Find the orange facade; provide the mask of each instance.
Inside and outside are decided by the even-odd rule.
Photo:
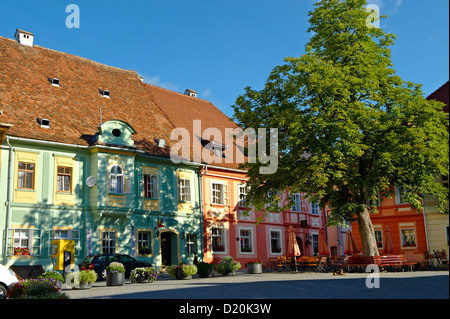
[[[204,261],[218,263],[223,257],[231,256],[245,266],[246,262],[258,259],[266,263],[270,258],[286,256],[289,225],[293,226],[302,255],[311,256],[318,252],[318,237],[320,229],[325,229],[325,217],[320,209],[313,207],[300,196],[296,206],[287,211],[271,213],[255,212],[254,207],[250,210],[245,209],[242,201],[245,197],[245,183],[247,177],[245,172],[209,166],[202,170],[204,226]],[[287,197],[287,191],[280,197],[285,201]]]
[[[422,262],[424,258],[424,254],[427,250],[427,242],[425,225],[424,220],[424,215],[420,212],[415,211],[410,204],[402,203],[401,195],[399,193],[397,188],[393,198],[383,198],[377,207],[378,213],[372,213],[371,218],[375,233],[380,254],[383,254],[386,229],[387,226],[389,229],[393,246],[393,250],[392,254],[403,255],[410,261]],[[352,222],[352,231],[356,241],[361,249],[361,241],[357,222]]]

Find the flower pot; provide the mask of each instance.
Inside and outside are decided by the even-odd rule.
[[[89,282],[85,282],[81,283],[80,281],[78,288],[75,289],[90,289],[92,286],[93,285]]]
[[[176,279],[181,280],[185,279],[186,280],[192,279],[192,276],[191,275],[189,276],[184,275],[184,273],[182,267],[180,267],[176,269]]]
[[[203,272],[201,273],[199,272],[198,274],[200,278],[210,278],[214,277],[214,269],[215,268],[211,267],[208,272],[204,273]]]
[[[123,273],[107,273],[106,278],[106,285],[109,286],[120,286],[124,284],[125,278],[125,274]]]
[[[144,277],[146,276],[139,276],[137,277],[136,278],[136,282],[139,283],[145,283],[150,281]]]
[[[258,274],[262,273],[262,264],[256,263],[252,264],[248,264],[247,266],[249,275],[250,274]]]

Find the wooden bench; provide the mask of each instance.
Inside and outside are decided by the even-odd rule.
[[[396,266],[400,266],[404,265],[401,258],[396,255],[388,255],[386,256],[350,256],[347,261],[343,266],[348,267],[366,267],[370,265],[374,264],[381,268],[382,267],[391,266],[395,267]],[[405,261],[407,264],[406,258]]]
[[[404,255],[399,255],[401,262],[402,262],[402,266],[410,266],[410,270],[413,271],[413,266],[414,266],[418,263],[416,262],[408,262]]]

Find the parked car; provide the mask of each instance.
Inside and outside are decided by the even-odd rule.
[[[94,270],[97,274],[99,279],[106,279],[106,267],[112,262],[119,262],[123,264],[125,268],[125,277],[129,277],[132,270],[138,267],[149,267],[153,266],[150,263],[136,260],[136,259],[128,255],[120,254],[100,254],[98,255],[90,255],[85,258],[79,265],[79,270]]]
[[[16,275],[11,269],[6,267],[2,265],[0,265],[0,299],[6,299],[7,293],[9,289],[9,286],[19,281],[19,280]]]

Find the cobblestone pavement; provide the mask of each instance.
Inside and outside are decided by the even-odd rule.
[[[85,290],[62,288],[72,299],[201,299],[219,299],[223,300],[234,299],[449,299],[449,271],[416,271],[412,272],[364,273],[346,273],[340,276],[335,276],[331,273],[276,273],[248,274],[244,271],[240,271],[234,276],[222,276],[216,273],[214,278],[199,278],[195,276],[190,280],[173,280],[166,274],[161,274],[156,282],[151,283],[131,284],[127,279],[123,286],[106,286],[106,281],[99,281],[93,284],[93,288]]]

